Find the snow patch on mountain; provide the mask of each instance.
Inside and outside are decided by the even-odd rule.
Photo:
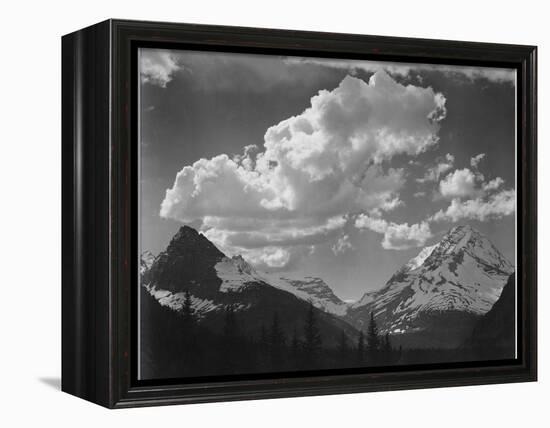
[[[145,285],[145,287],[150,294],[162,305],[179,312],[182,308],[185,300],[185,292],[172,293],[171,291],[156,289],[157,288]],[[191,305],[194,310],[194,313],[200,318],[209,312],[219,309],[223,309],[223,306],[215,303],[211,300],[198,298],[192,295],[190,297],[191,301]],[[244,308],[236,307],[234,309],[238,310]]]
[[[140,261],[140,274],[142,274],[149,270],[150,268],[153,264],[156,258],[151,251],[146,250],[141,254]]]
[[[438,245],[434,245],[423,248],[418,255],[407,262],[404,267],[408,271],[412,271],[420,267],[424,262],[431,254]]]
[[[513,266],[494,246],[489,240],[476,230],[469,226],[458,226],[450,230],[439,243],[425,248],[394,274],[385,287],[378,291],[368,293],[353,307],[355,311],[352,318],[355,324],[365,324],[371,311],[376,315],[381,331],[395,333],[416,331],[415,320],[422,314],[439,314],[449,311],[458,311],[478,315],[486,314],[498,299],[509,276],[514,270]]]
[[[348,305],[342,301],[335,295],[330,287],[320,278],[313,277],[297,278],[280,277],[275,274],[256,271],[249,263],[244,260],[242,256],[235,256],[231,258],[225,257],[215,265],[216,274],[222,281],[219,291],[224,293],[231,292],[239,292],[244,290],[251,286],[271,286],[286,291],[303,300],[309,301],[316,307],[324,311],[335,315],[342,316],[347,312]]]
[[[379,291],[377,290],[375,291],[371,291],[364,294],[359,300],[355,302],[350,305],[352,308],[356,308],[364,306],[372,302],[376,297]]]
[[[279,277],[273,274],[265,274],[264,278],[266,282],[275,287],[293,294],[297,297],[303,300],[309,301],[316,307],[328,313],[340,316],[346,315],[349,305],[344,302],[335,295],[329,285],[320,278],[316,277],[295,278]]]
[[[216,275],[223,281],[218,291],[225,292],[237,292],[243,290],[252,284],[263,283],[264,279],[256,272],[254,268],[239,255],[231,258],[225,257],[215,265]]]

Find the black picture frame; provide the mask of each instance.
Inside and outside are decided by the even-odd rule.
[[[537,133],[537,49],[529,46],[247,28],[117,20],[108,20],[62,37],[62,390],[95,403],[111,408],[269,398],[532,381],[537,379],[537,173],[536,155]],[[137,46],[183,47],[206,50],[417,62],[508,67],[517,69],[517,163],[518,231],[517,238],[518,276],[518,356],[516,360],[478,363],[324,372],[308,372],[275,376],[243,376],[188,383],[174,382],[158,383],[137,381],[135,369],[137,252],[136,235],[136,123],[137,119],[135,56]]]

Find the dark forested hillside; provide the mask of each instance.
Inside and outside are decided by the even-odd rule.
[[[515,289],[515,275],[511,275],[503,289],[500,297],[491,309],[491,310],[481,317],[474,327],[470,338],[464,346],[471,347],[476,356],[481,360],[492,359],[511,359],[515,357],[516,332],[516,325],[515,310],[516,306]]]

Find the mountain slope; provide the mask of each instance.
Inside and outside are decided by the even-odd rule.
[[[503,289],[500,297],[491,309],[483,316],[479,320],[474,327],[471,336],[465,343],[465,348],[472,348],[476,355],[477,359],[483,360],[490,359],[512,359],[515,357],[516,323],[515,311],[516,307],[515,284],[515,275],[511,275]]]
[[[264,275],[264,280],[273,286],[289,292],[301,299],[310,302],[316,307],[328,313],[339,316],[343,316],[347,313],[348,305],[336,296],[328,284],[320,278],[316,277],[306,277],[302,279],[295,279],[284,277],[278,277],[274,275]]]
[[[469,226],[457,226],[449,231],[438,244],[425,248],[394,274],[381,290],[368,293],[347,312],[346,319],[360,329],[365,329],[372,310],[381,332],[398,336],[403,335],[400,339],[405,345],[453,347],[459,345],[480,316],[488,312],[500,296],[503,286],[514,269],[511,263],[505,259],[489,240],[476,230]]]
[[[313,285],[285,285],[283,280],[277,285],[270,285],[268,276],[259,273],[240,256],[229,258],[216,248],[206,237],[190,227],[183,226],[173,238],[165,251],[157,255],[149,269],[144,270],[141,277],[141,284],[158,303],[175,311],[181,311],[185,298],[185,292],[189,292],[193,308],[203,324],[208,326],[215,331],[220,331],[223,327],[226,310],[230,307],[234,310],[243,331],[251,336],[256,336],[261,328],[271,324],[275,315],[280,319],[281,327],[288,339],[295,330],[301,331],[309,306],[308,298],[314,290],[320,290]],[[358,333],[354,328],[344,321],[315,307],[315,315],[318,321],[321,335],[325,345],[335,346],[343,332],[354,341]],[[317,306],[321,299],[317,298]]]

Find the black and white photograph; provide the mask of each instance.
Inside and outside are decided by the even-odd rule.
[[[145,48],[138,49],[139,162],[139,284],[138,379],[145,380],[452,363],[516,359],[516,69]]]
[[[50,2],[28,1],[3,3],[2,95],[1,218],[3,291],[0,306],[2,389],[0,427],[154,428],[167,426],[242,428],[491,428],[539,427],[547,418],[550,377],[543,363],[550,353],[548,294],[550,244],[550,200],[544,186],[550,182],[550,127],[545,119],[550,113],[550,34],[543,2],[526,0],[511,7],[495,1],[464,0],[454,4],[431,0],[381,2],[292,0],[268,2],[210,0],[197,2],[137,1]]]

